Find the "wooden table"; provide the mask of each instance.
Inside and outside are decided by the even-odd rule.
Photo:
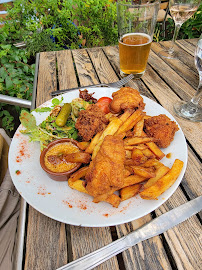
[[[201,123],[195,123],[175,117],[186,136],[189,154],[187,170],[179,187],[173,195],[160,207],[155,211],[137,220],[114,227],[96,228],[77,227],[61,223],[43,215],[28,205],[26,225],[25,223],[26,234],[24,245],[23,269],[30,270],[42,270],[55,269],[63,265],[106,245],[136,229],[156,217],[196,197],[201,195],[201,183],[200,160],[202,152],[201,135]],[[36,107],[51,98],[50,93],[55,90],[76,87],[93,84],[114,82],[119,79],[119,66],[118,47],[109,47],[59,51],[55,52],[42,52],[39,56],[36,88],[37,92],[36,99]],[[97,269],[111,270],[124,269],[153,269],[180,269],[195,270],[201,268],[200,223],[200,213],[163,234],[141,243],[100,265]],[[175,49],[180,54],[178,60],[161,59],[157,54],[162,48],[162,44],[167,48],[170,42],[153,43],[146,72],[141,80],[130,82],[130,86],[139,89],[140,93],[159,103],[173,115],[173,104],[180,99],[189,100],[195,92],[198,84],[198,73],[194,64],[194,52],[197,40],[178,40]]]

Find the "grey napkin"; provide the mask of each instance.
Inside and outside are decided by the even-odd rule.
[[[0,186],[0,270],[13,270],[13,253],[15,240],[16,236],[17,224],[19,214],[20,204],[20,197],[12,182],[7,165],[7,154],[8,156],[7,150],[10,143],[10,138],[6,134],[4,130],[0,129],[0,135],[1,139],[0,142],[2,142],[2,136],[3,138],[3,145],[4,146],[0,145],[0,173],[2,177],[2,172],[6,172],[5,177],[3,174],[3,181]]]

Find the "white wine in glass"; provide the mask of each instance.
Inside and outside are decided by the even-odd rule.
[[[201,35],[198,42],[195,52],[195,64],[197,69],[199,73],[199,83],[197,91],[191,101],[187,102],[181,101],[177,103],[174,105],[174,109],[178,116],[180,116],[186,119],[192,120],[193,121],[198,122],[202,121],[202,109],[199,103],[201,97],[202,91],[202,35]]]
[[[175,28],[173,37],[170,48],[167,51],[166,49],[159,52],[161,53],[159,53],[162,57],[169,58],[177,58],[177,55],[174,49],[175,42],[178,35],[180,29],[183,23],[189,19],[197,10],[200,4],[201,0],[170,0],[169,3],[169,7],[170,13],[175,23]]]

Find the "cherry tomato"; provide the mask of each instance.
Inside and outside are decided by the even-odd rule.
[[[107,97],[103,97],[99,99],[96,104],[102,111],[106,114],[110,112],[109,105],[112,100],[111,98]]]

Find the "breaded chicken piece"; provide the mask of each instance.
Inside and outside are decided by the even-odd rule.
[[[166,115],[162,114],[157,116],[156,116],[146,119],[144,123],[144,130],[147,135],[156,139],[157,139],[156,144],[160,147],[165,148],[169,146],[171,142],[174,138],[175,132],[179,130],[179,129],[176,123],[175,122],[170,120]]]
[[[79,116],[76,122],[75,126],[78,130],[79,131],[79,135],[83,138],[84,141],[88,141],[96,134],[104,129],[108,123],[108,121],[106,118],[104,113],[103,112],[97,105],[93,104],[91,106],[90,104],[86,110],[84,110],[80,111]]]
[[[113,99],[109,105],[111,113],[117,113],[121,112],[121,111],[129,108],[134,109],[138,109],[143,110],[145,106],[143,99],[140,95],[138,91],[139,90],[134,89],[130,87],[122,87],[121,89],[117,91],[112,94]]]
[[[105,137],[101,147],[96,156],[91,162],[85,178],[86,180],[86,189],[91,196],[96,197],[109,193],[107,194],[114,193],[114,188],[119,189],[123,186],[124,176],[124,169],[125,153],[123,141],[120,136],[115,136],[109,135]]]

